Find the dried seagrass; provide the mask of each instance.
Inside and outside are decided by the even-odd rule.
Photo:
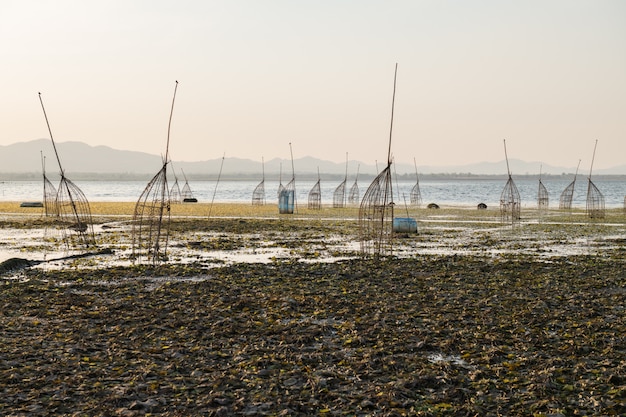
[[[579,160],[575,175],[573,180],[564,190],[560,195],[559,206],[560,209],[571,210],[577,175],[580,164],[580,160]]]
[[[595,153],[597,146],[597,141],[596,139],[592,160],[590,171],[588,179],[588,183],[586,203],[586,213],[589,218],[605,218],[605,203],[604,196],[592,181],[591,178],[592,170],[595,157]]]
[[[317,210],[321,209],[321,192],[319,168],[318,169],[318,179],[317,181],[310,191],[308,195],[308,208],[311,209]]]
[[[262,179],[260,183],[256,186],[253,192],[252,199],[252,205],[265,205],[266,200],[265,195],[265,188],[264,161],[262,157]]]
[[[387,161],[387,166],[377,176],[367,189],[361,202],[359,210],[359,230],[361,251],[362,255],[378,257],[382,255],[393,255],[393,226],[394,208],[391,169],[392,160],[391,151],[391,145],[395,99],[397,68],[396,63],[394,74],[394,82],[392,99],[390,128]]]
[[[415,169],[416,177],[416,183],[413,187],[410,194],[410,200],[411,204],[420,207],[420,206],[422,202],[422,198],[419,183],[419,178],[415,157],[414,160]]]
[[[65,176],[54,140],[43,102],[39,92],[39,97],[50,136],[60,171],[60,183],[56,194],[55,205],[58,212],[58,219],[62,227],[63,235],[63,241],[68,249],[78,247],[88,247],[96,245],[89,203],[87,199],[81,190]]]
[[[351,188],[350,189],[348,199],[348,203],[351,205],[358,205],[360,196],[359,192],[358,181],[358,177],[359,173],[360,165],[358,165],[355,180]]]
[[[506,149],[506,141],[504,140],[505,157],[506,159],[508,175],[508,179],[501,194],[500,203],[501,220],[504,224],[508,222],[513,223],[520,221],[521,206],[520,195],[516,185],[513,180],[509,166],[508,156]]]
[[[178,82],[176,81],[168,125],[166,149],[162,167],[145,188],[138,200],[134,210],[132,236],[133,257],[138,260],[145,258],[149,260],[154,264],[166,259],[169,236],[170,212],[170,200],[167,179],[167,166],[169,162],[169,152],[170,130]]]
[[[348,155],[346,152],[346,173],[344,179],[340,184],[335,190],[333,194],[333,208],[341,208],[345,207],[346,193],[347,176],[348,162]]]
[[[548,209],[549,205],[549,194],[546,188],[542,182],[541,175],[541,170],[540,168],[540,172],[538,188],[538,199],[537,197],[538,205],[538,210],[540,211],[544,211]]]

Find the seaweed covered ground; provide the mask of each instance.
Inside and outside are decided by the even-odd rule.
[[[295,220],[224,218],[210,220],[179,219],[172,224],[173,250],[194,252],[185,262],[172,261],[158,266],[108,262],[106,256],[75,260],[64,267],[26,267],[4,275],[0,288],[0,415],[151,415],[174,416],[203,415],[345,415],[354,416],[448,415],[513,416],[626,415],[626,239],[622,220],[600,224],[554,217],[551,222],[529,222],[512,229],[487,219],[441,212],[421,220],[418,236],[397,236],[398,256],[378,260],[354,256],[352,220]],[[254,250],[262,241],[285,251],[262,262],[219,262],[211,256],[216,251]],[[127,230],[115,227],[103,229],[100,241],[122,254],[127,243]],[[347,245],[330,245],[324,236],[331,236]],[[23,246],[24,257],[33,256],[33,246]]]

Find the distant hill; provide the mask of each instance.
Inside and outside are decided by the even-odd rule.
[[[91,146],[81,142],[61,142],[56,144],[65,171],[69,178],[88,177],[108,179],[113,178],[125,179],[148,178],[157,173],[163,164],[161,156],[142,152],[118,150],[105,146]],[[58,166],[51,141],[47,139],[39,139],[0,147],[0,179],[29,177],[36,178],[41,177],[42,167],[41,154],[45,157],[46,172],[53,178],[58,174]],[[266,177],[275,178],[282,174],[283,180],[291,177],[291,160],[275,158],[265,162],[263,167],[260,161],[230,157],[224,160],[221,178],[260,178],[264,168]],[[443,174],[506,175],[506,163],[502,161],[452,166],[418,166],[419,174]],[[327,178],[331,177],[344,178],[346,170],[345,163],[336,163],[307,156],[293,161],[297,176],[316,177],[318,172]],[[222,163],[222,158],[193,162],[183,161],[173,161],[172,166],[179,176],[181,168],[189,178],[202,178],[213,179],[217,177]],[[515,175],[538,175],[541,165],[542,173],[557,175],[575,173],[575,167],[557,167],[535,162],[527,162],[519,160],[510,160],[511,171]],[[348,164],[348,176],[353,179],[358,169],[361,177],[365,178],[376,175],[383,167],[352,160]],[[626,164],[609,169],[593,171],[598,175],[626,175]],[[410,164],[397,164],[394,169],[398,175],[415,176],[415,167]]]

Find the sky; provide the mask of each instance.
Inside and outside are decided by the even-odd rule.
[[[599,140],[593,168],[607,168],[626,164],[626,1],[618,0],[449,1],[445,0],[260,0],[106,0],[0,0],[0,75],[3,85],[0,97],[0,145],[50,137],[38,97],[40,91],[55,142],[76,141],[162,155],[166,148],[169,116],[176,80],[178,85],[171,126],[169,152],[173,160],[200,161],[226,156],[253,159],[290,158],[290,142],[294,158],[309,156],[339,162],[349,159],[369,163],[386,160],[390,134],[394,68],[398,64],[391,148],[394,161],[427,166],[457,165],[504,160],[504,138],[509,158],[536,161],[555,166],[590,168],[595,141]]]

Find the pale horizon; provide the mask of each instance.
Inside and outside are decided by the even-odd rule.
[[[595,141],[599,140],[593,170],[626,164],[626,3],[619,1],[498,2],[360,1],[301,3],[282,1],[182,1],[178,2],[150,1],[96,3],[62,0],[57,2],[33,1],[0,3],[0,33],[3,39],[3,65],[0,70],[5,86],[0,101],[0,146],[49,137],[37,92],[41,92],[55,142],[73,141],[159,155],[165,152],[169,114],[176,79],[179,83],[172,121],[169,153],[173,160],[192,161],[231,157],[255,160],[290,157],[290,141],[295,159],[308,156],[340,163],[347,158],[370,163],[386,161],[389,136],[394,64],[399,63],[391,149],[396,163],[430,166],[463,165],[504,160],[503,138],[507,142],[508,158],[569,167],[581,161],[581,171],[589,170]]]

